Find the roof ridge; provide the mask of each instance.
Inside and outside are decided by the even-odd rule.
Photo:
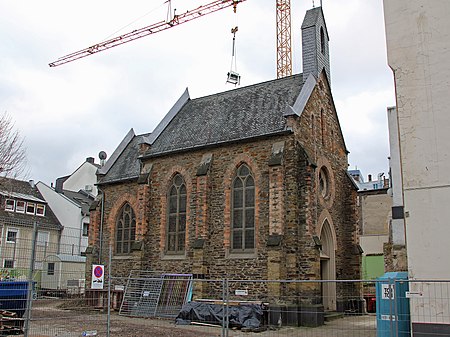
[[[233,89],[224,91],[218,93],[214,93],[203,96],[201,96],[196,98],[192,98],[191,101],[195,101],[201,99],[207,98],[211,96],[220,96],[244,90],[249,89],[260,86],[266,85],[271,82],[275,82],[286,81],[295,77],[299,77],[303,75],[302,73],[296,73],[298,74],[294,74],[281,78],[273,79],[264,81]]]
[[[126,135],[119,144],[117,148],[116,148],[111,156],[107,161],[104,166],[102,166],[99,170],[98,168],[98,173],[99,175],[103,175],[107,174],[110,169],[114,164],[124,150],[132,140],[135,136],[134,130],[135,129],[131,128]]]

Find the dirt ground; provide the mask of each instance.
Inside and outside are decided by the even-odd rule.
[[[106,336],[107,324],[107,313],[89,308],[81,308],[76,305],[70,305],[70,302],[62,300],[54,300],[50,301],[46,300],[38,301],[33,302],[32,317],[29,333],[29,337],[74,337],[83,336],[84,331],[88,337],[94,330],[98,336]],[[219,334],[213,334],[209,331],[205,331],[204,327],[194,326],[175,326],[173,319],[156,319],[136,318],[121,316],[116,312],[112,310],[110,324],[110,337],[162,336],[173,337],[200,337],[221,336],[221,329],[215,328]]]
[[[89,308],[81,308],[74,303],[66,300],[38,300],[33,302],[32,317],[28,337],[76,337],[83,336],[84,331],[89,337],[89,332],[95,331],[97,336],[107,336],[107,313]],[[221,337],[223,332],[222,328],[218,326],[203,325],[189,325],[185,326],[175,325],[174,319],[134,318],[122,316],[112,310],[110,324],[110,337],[141,337],[145,336],[184,337]],[[291,327],[272,328],[260,333],[228,330],[228,337],[258,336],[265,337],[324,337],[328,336],[339,337],[372,337],[376,336],[375,316],[362,315],[364,316],[351,316],[328,322],[323,326],[317,328]]]

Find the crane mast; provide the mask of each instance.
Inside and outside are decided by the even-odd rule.
[[[276,23],[277,35],[277,78],[280,78],[292,75],[292,61],[291,38],[291,11],[290,0],[276,0],[276,17],[277,25]]]
[[[107,40],[103,41],[84,49],[66,55],[53,62],[49,63],[49,67],[56,67],[91,55],[135,40],[150,35],[154,34],[179,25],[231,6],[236,11],[237,4],[247,0],[216,0],[212,2],[181,14],[174,15],[171,20],[158,22],[153,24]],[[276,0],[277,44],[277,78],[288,76],[292,74],[291,29],[290,4],[290,0]]]

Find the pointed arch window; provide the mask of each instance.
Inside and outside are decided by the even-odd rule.
[[[322,145],[325,145],[325,134],[326,132],[325,127],[326,129],[325,122],[326,124],[324,111],[322,108],[321,110],[321,115],[320,113],[321,123],[321,135]]]
[[[183,178],[180,174],[176,174],[173,178],[168,194],[168,215],[167,224],[166,247],[166,252],[170,254],[180,254],[184,253],[185,249],[186,220],[187,191],[185,182]]]
[[[121,209],[118,216],[116,223],[116,247],[115,254],[127,254],[131,252],[131,244],[135,241],[136,231],[136,219],[134,211],[130,205],[131,204],[126,203]]]
[[[238,169],[232,185],[232,207],[231,244],[232,251],[237,252],[242,252],[253,251],[255,247],[255,186],[254,179],[250,170],[247,165],[243,164]]]
[[[321,53],[324,54],[325,54],[325,36],[323,27],[321,27],[320,30],[320,37],[321,49]]]

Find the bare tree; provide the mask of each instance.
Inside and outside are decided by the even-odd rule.
[[[24,146],[24,140],[21,136],[18,130],[16,130],[13,122],[10,116],[6,112],[0,116],[0,176],[9,176],[16,177],[24,173],[26,166],[26,152]]]

